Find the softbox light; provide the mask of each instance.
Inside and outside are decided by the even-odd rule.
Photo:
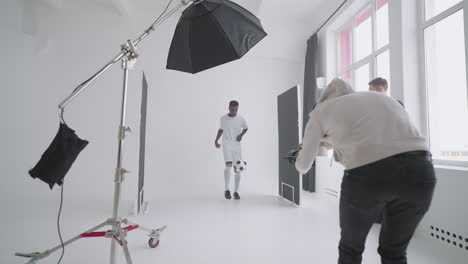
[[[228,0],[203,0],[201,1],[196,1],[184,11],[178,22],[169,51],[166,68],[191,73],[196,73],[240,58],[267,35],[257,17],[242,7]]]

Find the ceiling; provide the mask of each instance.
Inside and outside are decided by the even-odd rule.
[[[300,21],[307,22],[312,22],[315,14],[317,14],[318,8],[330,1],[325,0],[262,0],[240,0],[237,2],[246,2],[247,6],[249,2],[254,2],[258,1],[262,2],[260,10],[260,15],[268,17],[274,17],[283,18]],[[244,7],[248,8],[248,6]]]
[[[231,0],[246,8],[256,15],[260,15],[263,17],[283,19],[290,19],[300,21],[308,22],[313,19],[313,15],[317,13],[317,8],[329,1],[325,0]],[[135,5],[142,1],[151,1],[149,0],[87,0],[103,6],[107,6],[116,10],[123,15],[131,15],[132,11],[136,9]],[[73,0],[35,0],[49,7],[58,9],[63,6],[65,2]],[[161,2],[165,4],[168,0],[151,0]],[[173,0],[173,4],[178,2],[180,0]]]
[[[97,14],[102,14],[102,19],[111,19],[115,21],[117,15],[122,17],[122,21],[129,21],[147,26],[148,20],[148,14],[159,14],[166,6],[169,0],[80,0],[79,3],[72,0],[22,0],[23,11],[21,15],[22,23],[22,32],[35,37],[38,43],[38,51],[48,46],[49,40],[53,40],[69,34],[70,29],[80,19],[83,12]],[[268,29],[270,43],[264,43],[261,51],[271,58],[272,54],[287,53],[282,55],[283,57],[292,58],[302,61],[306,40],[310,35],[326,18],[333,11],[330,7],[335,8],[336,3],[343,0],[232,0],[250,11],[261,19],[264,27]],[[87,22],[91,23],[90,18],[95,24],[100,22],[90,14]],[[170,7],[175,7],[180,0],[173,0]]]

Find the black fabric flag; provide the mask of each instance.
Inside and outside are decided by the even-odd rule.
[[[50,185],[48,186],[52,189],[55,184],[62,185],[65,176],[81,151],[86,147],[89,142],[81,139],[75,134],[75,131],[70,128],[65,124],[61,123],[57,134],[51,144],[43,154],[41,158],[34,168],[29,171],[30,176],[35,179],[36,177]]]

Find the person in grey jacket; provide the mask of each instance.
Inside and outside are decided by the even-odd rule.
[[[297,170],[303,175],[312,167],[322,141],[333,146],[335,151],[334,158],[345,167],[344,175],[341,187],[340,206],[340,216],[341,238],[339,244],[339,264],[352,264],[361,263],[367,234],[378,216],[383,215],[378,251],[384,264],[407,264],[406,250],[415,230],[430,206],[436,181],[431,155],[426,140],[410,120],[408,114],[398,102],[382,93],[370,92],[355,92],[349,84],[340,79],[334,79],[324,91],[317,105],[311,113],[306,127],[302,145],[295,164]]]

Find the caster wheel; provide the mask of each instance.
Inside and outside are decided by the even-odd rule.
[[[149,247],[154,248],[155,248],[159,245],[160,241],[161,240],[157,239],[152,238],[150,239],[149,239],[148,243]]]

